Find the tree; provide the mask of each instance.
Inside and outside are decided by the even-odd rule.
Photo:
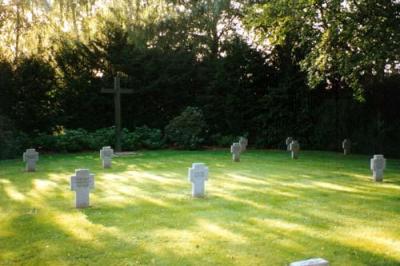
[[[254,30],[258,36],[260,41],[268,40],[273,47],[289,42],[295,52],[299,48],[304,56],[300,58],[296,58],[299,62],[303,71],[307,73],[309,86],[314,88],[321,84],[325,84],[329,88],[348,86],[352,88],[356,96],[362,99],[362,94],[367,84],[373,82],[382,80],[387,73],[394,70],[399,63],[400,57],[400,2],[396,0],[303,0],[296,1],[287,0],[271,0],[258,4],[254,4],[249,10],[246,20],[247,27]]]

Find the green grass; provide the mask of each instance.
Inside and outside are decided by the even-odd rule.
[[[299,160],[291,160],[288,153],[281,151],[249,151],[243,154],[241,163],[232,163],[228,151],[147,151],[134,156],[115,158],[112,169],[103,170],[97,153],[41,156],[36,173],[26,173],[21,160],[0,161],[0,265],[11,265],[245,265],[286,265],[293,261],[313,257],[324,257],[334,265],[400,265],[400,160],[389,160],[383,183],[375,183],[370,179],[369,157],[356,155],[344,156],[338,153],[320,152],[302,152]],[[73,207],[75,196],[69,189],[69,181],[76,168],[88,168],[95,174],[96,188],[91,194],[91,208],[77,210]],[[187,170],[192,162],[205,162],[210,168],[209,180],[206,186],[207,197],[203,199],[191,199],[191,186],[187,179]]]

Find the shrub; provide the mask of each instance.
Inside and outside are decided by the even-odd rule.
[[[105,146],[114,146],[115,142],[115,127],[107,127],[109,128],[104,128],[98,129],[95,131],[89,134],[89,148],[93,150],[98,150]]]
[[[141,145],[139,137],[136,132],[130,132],[129,130],[125,129],[123,129],[122,134],[122,141],[121,139],[122,144],[122,148],[126,150],[135,150],[139,149]]]
[[[158,149],[163,147],[164,145],[164,141],[163,139],[161,130],[157,129],[150,128],[146,126],[142,126],[144,127],[137,127],[134,132],[138,137],[142,148],[153,149]]]
[[[60,151],[73,152],[82,151],[90,148],[90,137],[87,131],[83,129],[77,129],[75,130],[65,130],[64,134],[58,135],[57,138],[56,150]]]
[[[33,138],[33,142],[35,147],[41,150],[48,151],[53,151],[57,150],[57,136],[45,134],[44,133],[40,133],[35,137]]]
[[[13,122],[8,118],[0,115],[0,159],[14,158],[18,156],[22,155],[23,150],[30,147],[29,139],[27,135],[21,132],[16,131],[13,125]]]
[[[181,148],[192,149],[196,149],[203,141],[202,135],[207,127],[206,123],[204,119],[202,111],[200,109],[193,107],[187,107],[181,114],[170,121],[165,130],[166,137],[168,141],[176,146]]]
[[[122,140],[122,145],[124,149],[132,150],[143,149],[158,149],[164,147],[164,142],[161,131],[162,130],[150,128],[146,126],[142,127],[138,127],[132,132],[127,131],[129,130],[124,129]]]
[[[239,137],[232,135],[222,135],[219,133],[212,135],[210,139],[212,143],[213,144],[220,147],[230,147],[234,142],[238,142],[239,138]]]

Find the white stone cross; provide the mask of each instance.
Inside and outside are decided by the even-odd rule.
[[[238,143],[233,143],[231,146],[231,150],[230,150],[232,154],[232,159],[234,162],[238,162],[240,161],[241,145]]]
[[[384,170],[386,167],[386,160],[383,155],[374,155],[374,156],[370,161],[370,167],[373,172],[373,177],[374,181],[379,182],[383,180],[383,176]]]
[[[298,154],[300,150],[300,145],[298,141],[297,140],[293,140],[290,144],[290,148],[291,154],[292,159],[298,159]]]
[[[299,261],[294,262],[289,265],[291,266],[329,266],[329,262],[327,260],[320,258],[313,258],[311,259]]]
[[[105,146],[107,147],[103,147],[100,151],[100,157],[102,161],[103,167],[104,168],[111,168],[112,160],[113,154],[114,156],[114,150],[109,146]]]
[[[241,152],[244,152],[247,148],[248,143],[248,139],[243,137],[240,137],[239,142],[239,143],[241,147]]]
[[[206,167],[204,163],[193,163],[191,168],[188,169],[188,178],[189,180],[192,184],[192,196],[195,197],[204,197],[205,191],[205,183],[208,179],[208,167]]]
[[[90,189],[94,189],[94,174],[90,174],[90,171],[87,169],[78,169],[76,170],[75,171],[75,176],[71,176],[71,191],[75,191],[76,193],[76,208],[84,208],[89,207],[89,195]]]
[[[351,147],[351,141],[348,139],[344,139],[342,143],[342,147],[344,151],[344,155],[348,155],[350,153]]]
[[[26,171],[31,172],[35,171],[36,169],[36,163],[39,159],[39,153],[34,149],[27,149],[23,154],[23,161],[26,162]]]
[[[287,151],[290,151],[290,145],[293,140],[293,138],[291,137],[287,137],[285,141],[285,143],[287,147]]]

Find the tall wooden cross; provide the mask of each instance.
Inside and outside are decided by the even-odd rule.
[[[114,79],[114,88],[112,89],[104,89],[104,88],[100,91],[103,93],[109,93],[114,94],[115,117],[115,125],[116,137],[115,150],[118,152],[122,151],[121,150],[121,94],[131,94],[133,93],[133,89],[129,89],[123,88],[120,87],[120,78],[118,74]]]

